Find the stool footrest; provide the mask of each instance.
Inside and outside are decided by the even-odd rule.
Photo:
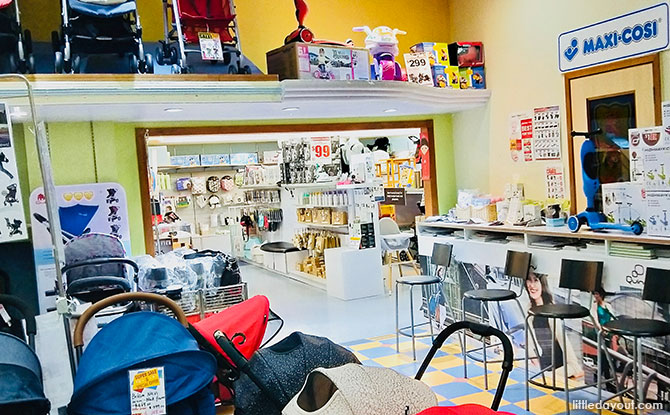
[[[400,334],[407,337],[424,338],[433,336],[430,333],[426,334],[415,334],[413,337],[410,330],[412,326],[406,326],[398,329],[398,334]],[[416,328],[424,326],[430,324],[429,322],[424,322],[426,323],[421,323],[414,326]]]

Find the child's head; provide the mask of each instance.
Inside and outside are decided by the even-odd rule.
[[[602,303],[607,295],[607,292],[602,287],[598,287],[593,293],[594,298],[597,303]]]
[[[324,48],[320,48],[319,50],[319,54],[321,55],[325,55],[325,51]]]

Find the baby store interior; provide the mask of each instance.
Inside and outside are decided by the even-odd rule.
[[[0,351],[0,415],[263,415],[670,414],[670,2],[666,0],[563,0],[420,0],[412,6],[403,1],[243,0],[0,0]]]

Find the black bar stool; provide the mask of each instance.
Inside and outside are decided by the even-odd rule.
[[[396,338],[396,349],[399,354],[399,336],[402,335],[412,338],[412,348],[414,361],[416,358],[416,348],[415,339],[418,338],[428,337],[428,335],[415,335],[415,328],[428,324],[430,327],[430,336],[434,341],[434,336],[431,312],[428,313],[429,322],[416,325],[414,321],[414,311],[413,288],[416,286],[422,286],[439,285],[441,290],[442,281],[437,275],[433,276],[425,275],[418,275],[399,278],[396,280],[395,293]],[[399,328],[399,307],[398,296],[399,285],[405,285],[409,287],[410,303],[410,311],[411,325],[406,327]],[[452,248],[452,244],[434,243],[431,262],[438,267],[448,268],[451,260]],[[445,296],[445,302],[452,312],[448,299]],[[410,329],[411,333],[406,332]]]
[[[531,262],[531,253],[514,251],[507,251],[504,273],[509,279],[507,289],[475,289],[467,291],[463,293],[461,305],[465,317],[465,299],[480,301],[480,324],[491,324],[484,319],[484,310],[488,302],[496,302],[499,311],[501,309],[500,302],[514,300],[523,316],[525,313],[518,299],[523,291],[523,287],[518,293],[512,290],[512,283],[514,278],[520,280],[522,287],[529,273]],[[467,378],[467,358],[483,362],[485,375],[484,379],[485,385],[485,389],[488,389],[487,348],[486,342],[482,340],[482,347],[478,347],[467,351],[466,336],[464,336],[463,343],[463,357],[464,377]],[[483,350],[483,359],[476,359],[471,354],[479,350]],[[512,329],[507,334],[508,336],[516,330]],[[534,339],[536,352],[538,350],[537,343]],[[494,360],[489,363],[501,362],[501,360]]]
[[[593,303],[592,293],[601,286],[603,263],[601,262],[562,259],[559,287],[568,289],[567,304],[544,304],[531,307],[525,320],[525,333],[527,339],[529,334],[529,320],[532,316],[534,320],[542,318],[552,320],[555,324],[547,326],[552,331],[551,346],[551,365],[547,367],[540,366],[540,372],[529,377],[529,358],[528,347],[525,348],[526,410],[530,412],[529,385],[532,384],[545,388],[565,391],[566,414],[570,414],[570,401],[569,397],[570,391],[574,391],[597,385],[597,383],[583,385],[569,389],[567,339],[565,323],[565,319],[581,319],[589,317],[596,328],[596,323],[588,308],[571,302],[571,291],[576,290],[591,293],[589,304]],[[560,320],[562,325],[562,345],[558,344],[562,349],[562,362],[564,378],[564,387],[556,386],[557,354],[555,348],[557,344],[556,333],[557,320]],[[552,384],[534,381],[534,378],[548,371],[552,370]],[[612,369],[611,373],[615,373],[607,352],[605,350],[605,355]]]
[[[603,403],[633,390],[634,414],[638,415],[638,402],[645,403],[646,391],[649,384],[645,382],[642,361],[642,355],[641,338],[661,337],[670,335],[670,324],[664,321],[654,319],[658,303],[670,304],[670,270],[647,268],[642,298],[642,300],[654,302],[651,319],[641,318],[624,318],[616,319],[602,325],[598,338],[598,350],[607,349],[602,344],[602,339],[604,334],[633,337],[634,341],[633,354],[633,386],[621,391],[606,399],[602,400],[602,384],[601,380],[602,370],[600,358],[598,362],[598,401]],[[598,406],[598,413],[602,413],[602,406]]]

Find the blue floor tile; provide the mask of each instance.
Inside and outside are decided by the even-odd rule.
[[[520,384],[508,385],[505,389],[503,395],[503,399],[511,403],[517,403],[525,401],[525,384],[519,383]],[[529,390],[530,399],[546,395],[547,394],[543,392],[531,387]]]
[[[597,392],[595,388],[591,388],[583,390],[573,391],[569,393],[569,399],[572,401],[587,401],[593,403],[597,402]],[[554,397],[555,396],[561,399],[565,399],[565,395],[566,395],[564,391],[559,391],[554,393]]]
[[[392,369],[406,376],[413,378],[416,374],[421,366],[421,362],[414,362],[398,366],[392,367]],[[424,373],[428,373],[436,371],[435,368],[429,366]]]
[[[514,380],[518,382],[524,383],[525,381],[525,369],[523,368],[519,368],[517,367],[510,372],[509,378]],[[530,372],[530,375],[532,375],[532,372]]]
[[[482,391],[481,389],[475,386],[468,383],[462,382],[451,382],[446,384],[436,386],[432,388],[434,392],[447,399],[450,399],[472,394],[477,393]]]
[[[356,340],[340,343],[341,345],[345,347],[349,347],[362,344],[370,343],[370,340],[366,339],[362,339],[360,340]]]
[[[362,363],[364,366],[377,367],[386,367],[372,360],[365,360],[367,361],[363,361]]]
[[[361,354],[371,359],[377,358],[384,357],[396,354],[395,348],[393,348],[382,346],[378,347],[357,351]]]
[[[474,377],[481,376],[487,373],[492,373],[491,369],[485,372],[484,368],[472,363],[467,363],[467,374],[469,378]],[[463,368],[462,364],[454,367],[444,370],[444,372],[454,377],[462,378],[464,374]]]
[[[527,411],[523,408],[521,408],[515,405],[510,404],[510,405],[503,406],[498,409],[498,411],[503,412],[507,412],[519,415],[535,415],[531,412]]]

